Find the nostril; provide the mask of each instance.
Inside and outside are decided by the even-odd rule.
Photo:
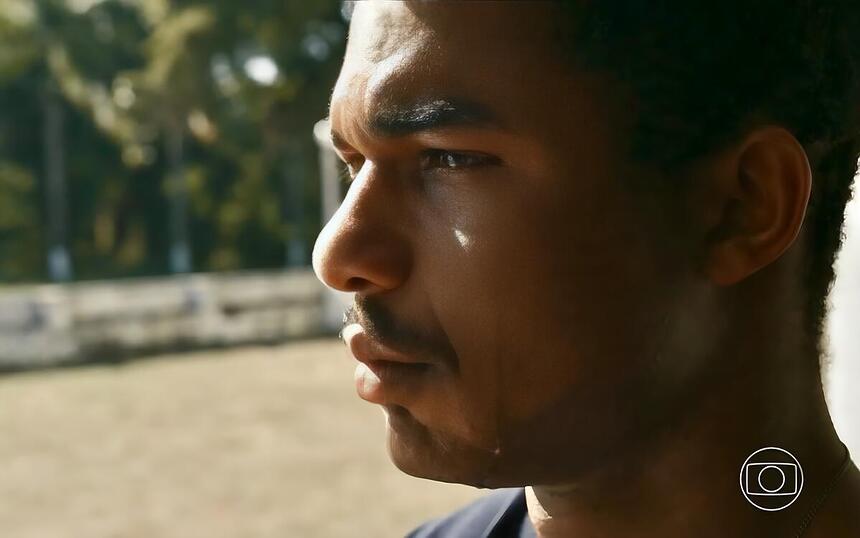
[[[346,280],[345,285],[346,290],[351,291],[360,291],[367,286],[368,282],[366,279],[359,277],[351,277]]]

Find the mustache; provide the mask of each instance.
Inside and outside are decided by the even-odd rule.
[[[458,364],[458,358],[457,354],[447,337],[427,334],[421,331],[398,322],[390,312],[378,302],[365,298],[357,298],[352,306],[347,308],[343,317],[343,328],[353,324],[359,324],[370,337],[386,346],[405,354],[422,356],[429,355],[442,358],[452,365]]]

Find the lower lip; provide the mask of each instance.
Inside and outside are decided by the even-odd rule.
[[[372,361],[368,364],[359,362],[355,370],[355,384],[359,397],[371,403],[381,404],[396,403],[403,403],[402,399],[408,395],[415,395],[430,379],[432,365],[425,363],[404,363],[388,361]]]

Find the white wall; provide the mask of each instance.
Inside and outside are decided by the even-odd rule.
[[[323,287],[308,268],[284,271],[183,275],[154,278],[12,288],[0,293],[0,369],[55,365],[63,363],[93,360],[97,356],[184,348],[281,341],[323,333]]]

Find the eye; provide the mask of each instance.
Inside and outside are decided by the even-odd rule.
[[[352,182],[360,171],[364,161],[364,159],[357,159],[342,159],[341,164],[340,179],[344,182],[348,184]]]
[[[498,159],[494,157],[484,154],[472,152],[462,152],[442,150],[430,150],[421,155],[421,168],[425,170],[430,170],[453,171],[480,166],[498,164]]]

